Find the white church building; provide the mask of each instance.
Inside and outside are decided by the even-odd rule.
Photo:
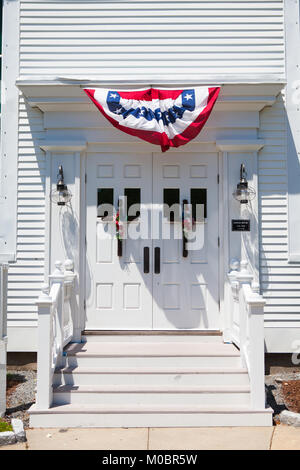
[[[7,311],[7,351],[38,352],[37,402],[30,410],[32,426],[138,427],[143,426],[271,426],[273,413],[265,404],[264,353],[296,353],[300,336],[300,75],[299,0],[195,0],[191,1],[125,0],[3,0],[3,39],[0,187],[0,263],[6,276],[2,275],[2,312]],[[162,136],[172,145],[167,151],[156,144]],[[219,93],[209,111],[211,90]],[[0,325],[0,336],[6,336],[6,329]]]

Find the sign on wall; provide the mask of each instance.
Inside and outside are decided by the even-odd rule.
[[[238,219],[232,219],[232,231],[235,232],[249,232],[250,230],[250,220]]]

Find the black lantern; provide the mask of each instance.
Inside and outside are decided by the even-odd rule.
[[[72,197],[72,193],[68,190],[67,186],[64,181],[63,167],[59,165],[59,169],[57,177],[58,179],[56,187],[56,190],[53,190],[50,197],[52,202],[57,204],[59,206],[63,206],[67,204],[71,199]]]
[[[237,189],[233,192],[233,197],[242,204],[247,204],[247,203],[255,198],[256,194],[255,190],[253,188],[249,187],[247,179],[247,175],[244,164],[241,164],[240,171],[240,181],[237,185]]]

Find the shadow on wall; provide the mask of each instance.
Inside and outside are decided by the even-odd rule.
[[[72,202],[71,204],[61,207],[59,215],[59,229],[61,236],[61,242],[64,249],[66,259],[70,259],[74,261],[74,268],[75,272],[80,273],[80,254],[79,249],[80,243],[79,237],[80,229],[78,221],[72,207]],[[83,282],[85,282],[85,286],[86,298],[90,297],[91,291],[91,274],[88,259],[85,265],[84,270],[85,270]],[[75,292],[79,293],[79,281],[78,276],[76,279]]]
[[[273,314],[286,315],[294,312],[296,296],[300,301],[299,284],[300,280],[299,269],[299,263],[289,264],[288,259],[288,222],[293,223],[292,217],[289,222],[288,205],[288,189],[291,195],[297,186],[297,195],[300,191],[299,183],[288,186],[288,175],[289,167],[293,169],[294,177],[299,179],[300,167],[297,151],[291,138],[292,146],[287,148],[287,137],[291,132],[288,118],[282,96],[278,95],[277,104],[282,107],[275,112],[273,107],[264,109],[261,114],[261,124],[260,137],[265,139],[267,145],[259,154],[259,166],[262,176],[260,181],[259,202],[259,219],[261,224],[260,239],[260,282],[262,294],[267,294],[266,299],[272,309]],[[288,272],[283,272],[288,266],[290,275],[285,277]]]

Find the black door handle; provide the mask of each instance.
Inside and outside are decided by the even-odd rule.
[[[147,274],[150,272],[150,264],[149,260],[150,256],[150,251],[149,247],[144,247],[144,273]]]
[[[160,274],[160,247],[156,247],[155,250],[155,263],[154,270],[155,274]]]
[[[182,255],[184,258],[188,257],[188,251],[186,246],[187,244],[187,239],[184,232],[184,206],[188,204],[188,200],[184,199],[183,202],[182,220],[182,240],[183,244],[182,251]]]
[[[117,239],[117,253],[118,257],[122,257],[123,251],[122,241],[121,239]]]

